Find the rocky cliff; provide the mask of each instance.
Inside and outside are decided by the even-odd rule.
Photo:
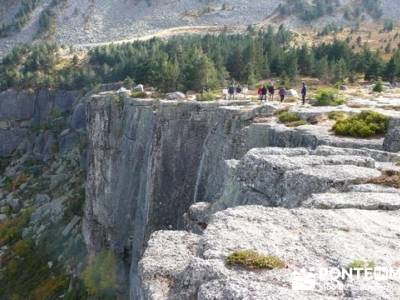
[[[249,120],[257,114],[272,114],[272,108],[248,107],[242,111],[236,107],[225,106],[217,104],[205,104],[193,102],[181,103],[170,101],[132,99],[121,95],[103,95],[92,97],[89,106],[88,126],[89,142],[89,161],[86,215],[84,230],[88,243],[93,250],[108,247],[119,253],[126,253],[128,258],[132,257],[132,277],[136,273],[135,269],[149,235],[155,230],[183,228],[183,215],[196,200],[212,201],[220,191],[224,178],[224,158],[235,158],[243,146],[238,138],[241,129],[249,124]]]
[[[384,111],[390,118],[389,131],[385,138],[358,139],[333,136],[324,122],[292,128],[278,122],[276,115],[282,108],[282,104],[272,103],[261,105],[246,101],[219,101],[215,102],[171,101],[156,99],[133,99],[127,93],[102,92],[80,96],[78,92],[44,90],[33,92],[18,92],[10,90],[0,94],[0,213],[1,257],[10,257],[16,243],[34,241],[33,250],[43,263],[37,285],[57,277],[64,285],[57,296],[82,297],[69,292],[79,290],[79,282],[87,260],[84,239],[89,255],[111,250],[117,256],[118,274],[117,290],[120,298],[141,299],[238,299],[249,297],[262,300],[274,290],[277,299],[290,299],[298,296],[289,289],[289,273],[322,262],[324,266],[344,265],[353,259],[366,259],[395,265],[397,213],[400,206],[399,193],[394,181],[399,172],[398,113],[388,110]],[[258,273],[228,268],[224,264],[225,255],[242,247],[281,256],[288,264],[288,270]],[[365,286],[344,283],[334,292],[329,292],[331,285],[311,296],[322,296],[325,292],[332,298],[353,295],[385,298],[382,291],[365,293]],[[330,111],[292,106],[291,110],[297,112],[304,120],[319,119]],[[4,237],[3,227],[12,226],[22,216],[27,216],[15,235]],[[10,286],[0,288],[0,295],[11,296],[18,288]],[[388,283],[389,298],[397,296],[397,283]],[[353,248],[340,248],[342,243],[354,243]],[[1,272],[9,275],[7,263]],[[26,288],[26,294],[35,292]]]
[[[87,244],[93,252],[108,247],[124,258],[126,268],[124,272],[130,286],[130,299],[157,299],[157,293],[152,295],[147,289],[152,283],[146,283],[148,269],[136,269],[151,233],[158,230],[181,230],[187,228],[194,232],[201,233],[208,224],[209,212],[204,212],[204,207],[216,211],[229,207],[246,204],[257,204],[272,206],[296,207],[316,193],[326,193],[333,187],[345,191],[352,182],[380,176],[382,168],[399,157],[383,151],[383,138],[365,140],[334,137],[321,127],[310,125],[293,128],[271,122],[260,122],[256,119],[272,118],[279,106],[272,104],[261,106],[245,102],[182,102],[147,99],[133,99],[124,94],[105,93],[91,97],[88,108],[89,165],[87,181],[87,196],[84,225],[84,233]],[[187,234],[176,233],[178,238],[194,245],[198,242],[198,237]],[[252,148],[269,147],[304,147],[304,149],[284,150],[265,150]],[[149,243],[163,247],[169,238],[162,242],[154,241]],[[210,206],[206,204],[189,208],[196,202],[214,203]],[[159,276],[150,272],[150,278]],[[334,150],[330,146],[342,147]]]

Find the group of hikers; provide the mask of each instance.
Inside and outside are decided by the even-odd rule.
[[[275,96],[276,88],[272,82],[267,85],[263,85],[258,88],[258,92],[259,100],[264,101],[269,101],[267,100],[273,101]],[[242,93],[244,89],[239,85],[235,85],[233,82],[225,91],[225,97],[229,96],[228,100],[235,100],[235,95]],[[278,90],[278,94],[280,99],[280,102],[284,102],[285,98],[288,94],[288,92],[284,86],[280,86]],[[307,85],[303,81],[301,91],[302,104],[305,104],[308,91]]]
[[[273,102],[276,89],[273,83],[270,83],[268,86],[264,85],[259,87],[258,91],[259,99],[259,100],[263,101],[267,101],[268,99]],[[308,89],[307,85],[303,82],[302,85],[301,93],[302,99],[302,103],[304,106],[306,99]],[[287,89],[286,91],[285,87],[281,86],[279,89],[278,94],[280,98],[280,102],[284,101],[287,94]]]
[[[235,84],[231,84],[228,88],[229,101],[230,100],[235,100],[235,95],[237,94],[241,94],[243,89],[240,85],[235,86]]]

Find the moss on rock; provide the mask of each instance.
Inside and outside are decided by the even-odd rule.
[[[278,257],[269,255],[264,255],[257,252],[253,250],[239,250],[241,251],[236,251],[227,256],[226,261],[227,266],[240,266],[249,269],[266,269],[270,270],[275,269],[281,269],[286,267],[286,263]]]

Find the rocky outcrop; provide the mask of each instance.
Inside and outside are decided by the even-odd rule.
[[[163,231],[155,232],[151,237],[139,266],[140,285],[145,299],[302,299],[341,299],[345,297],[357,299],[393,299],[399,297],[399,281],[334,280],[317,276],[318,270],[338,268],[346,268],[356,260],[373,262],[376,267],[399,267],[396,250],[399,245],[399,222],[400,194],[398,189],[378,185],[362,183],[367,179],[380,176],[382,164],[395,170],[396,154],[367,150],[337,148],[322,146],[313,150],[302,148],[268,148],[252,149],[240,160],[227,161],[230,176],[226,180],[223,196],[213,204],[197,203],[192,206],[186,216],[187,228],[194,233]],[[286,262],[288,268],[258,271],[226,266],[225,258],[234,251],[246,249],[255,250],[261,254],[278,256]],[[299,283],[308,285],[306,290],[297,290]]]
[[[282,208],[268,208],[260,206],[240,206],[222,211],[213,215],[207,228],[201,236],[168,231],[157,232],[153,234],[140,265],[141,277],[147,299],[211,299],[324,299],[395,299],[399,297],[400,286],[398,281],[348,280],[336,280],[320,278],[316,274],[321,269],[346,268],[355,260],[372,261],[377,267],[398,266],[399,228],[399,211],[390,212],[352,209],[332,209],[328,210],[301,208],[287,210]],[[287,268],[281,269],[254,271],[225,265],[225,258],[235,250],[251,249],[263,254],[277,256],[287,262]],[[304,283],[309,290],[296,290],[297,283]]]
[[[372,150],[362,150],[328,147],[330,146],[321,146],[313,150],[302,148],[256,148],[251,150],[238,162],[231,169],[232,177],[226,183],[223,196],[213,204],[213,210],[219,210],[229,207],[246,204],[259,204],[269,206],[276,206],[293,207],[298,206],[313,194],[326,192],[333,189],[337,191],[344,191],[359,180],[381,176],[380,167],[373,157],[379,160],[394,161],[400,157],[398,155]],[[393,162],[391,167],[395,168]]]
[[[389,130],[385,137],[384,144],[384,149],[387,151],[396,152],[400,152],[400,125],[399,127],[395,127],[390,129]]]
[[[35,135],[41,129],[60,125],[60,122],[55,122],[50,125],[48,121],[59,118],[63,114],[70,112],[74,109],[73,106],[77,99],[78,93],[73,91],[62,91],[40,90],[35,92],[8,90],[0,93],[0,156],[10,156],[17,150],[23,153],[31,148],[36,143],[43,150],[49,142],[50,137],[45,135]],[[36,140],[32,140],[32,132]]]

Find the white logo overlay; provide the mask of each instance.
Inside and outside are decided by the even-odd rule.
[[[291,281],[293,290],[302,291],[312,291],[316,289],[317,283],[326,282],[336,283],[339,284],[345,281],[367,280],[380,281],[387,281],[391,280],[400,281],[400,268],[380,267],[375,267],[373,268],[319,268],[301,269],[292,273]]]

